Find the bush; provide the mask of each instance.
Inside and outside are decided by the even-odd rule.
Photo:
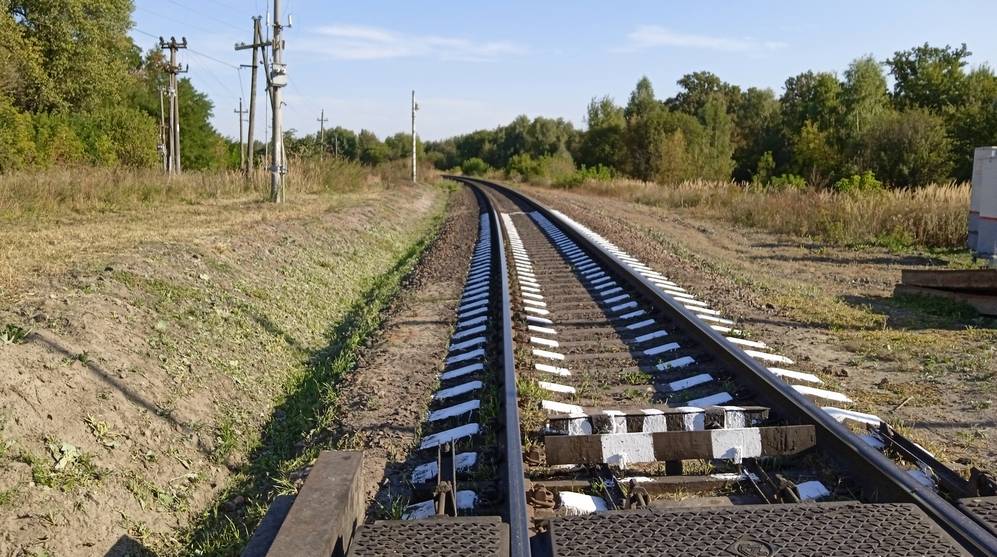
[[[588,181],[597,182],[610,182],[615,176],[615,172],[609,167],[599,164],[593,167],[583,167],[576,171],[555,180],[552,185],[561,188],[571,188],[579,186]]]
[[[480,158],[474,157],[464,161],[461,165],[461,170],[464,175],[473,176],[482,176],[490,170],[490,166]]]
[[[841,179],[834,183],[832,187],[835,191],[843,193],[878,191],[883,190],[883,184],[877,179],[872,171],[867,171],[861,174],[855,174],[850,177]]]
[[[756,185],[764,185],[770,182],[776,166],[773,155],[771,151],[765,151],[759,159],[757,164],[755,173],[752,177],[752,183]]]
[[[527,153],[521,153],[515,155],[510,158],[506,166],[505,172],[507,178],[520,181],[529,181],[540,174],[540,167],[539,162]]]
[[[27,167],[33,163],[35,158],[35,145],[33,141],[32,119],[31,115],[20,112],[10,104],[9,100],[0,95],[0,173]]]
[[[806,180],[802,177],[794,174],[784,174],[774,177],[768,182],[767,186],[769,189],[782,190],[804,190],[807,186]]]

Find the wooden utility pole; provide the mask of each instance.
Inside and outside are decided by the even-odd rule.
[[[281,22],[281,0],[274,0],[274,13],[272,42],[271,49],[273,57],[269,74],[269,83],[271,91],[273,123],[272,128],[273,139],[271,173],[271,201],[282,204],[285,200],[284,177],[287,171],[284,149],[283,126],[283,111],[282,90],[287,84],[288,80],[286,68],[283,59],[283,53],[285,46],[282,36],[283,26]]]
[[[244,142],[243,127],[244,120],[243,116],[249,112],[243,109],[243,99],[240,98],[238,110],[234,110],[232,111],[238,115],[239,123],[239,129],[240,137],[239,135],[240,147],[240,169],[244,169],[246,161],[246,151]]]
[[[417,144],[416,137],[416,112],[419,108],[415,98],[415,91],[412,89],[411,106],[411,135],[412,145],[411,166],[412,164],[411,172],[412,182],[415,183],[417,179],[417,159],[416,148]]]
[[[271,43],[263,41],[261,24],[262,16],[256,16],[252,18],[254,30],[253,40],[251,44],[240,43],[235,45],[235,51],[252,49],[252,64],[239,66],[251,68],[251,93],[249,107],[249,120],[247,141],[248,149],[248,155],[243,170],[247,176],[255,169],[255,124],[257,117],[256,107],[257,89],[257,79],[260,53]]]
[[[168,156],[167,168],[170,174],[177,174],[181,173],[180,152],[180,128],[178,86],[177,74],[186,73],[187,69],[181,69],[177,62],[177,54],[178,50],[187,48],[187,39],[182,36],[182,42],[178,42],[173,36],[168,43],[160,36],[160,49],[170,49],[170,61],[164,68],[169,75],[169,96],[170,102],[169,137],[167,142]]]
[[[324,109],[322,109],[320,118],[316,120],[320,123],[319,141],[320,149],[320,159],[324,159],[325,148],[324,137],[324,124],[329,121],[324,117]]]

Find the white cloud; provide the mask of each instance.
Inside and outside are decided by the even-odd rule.
[[[506,41],[475,41],[464,38],[432,35],[410,35],[376,27],[345,24],[336,24],[316,28],[310,36],[297,43],[298,49],[342,60],[369,60],[420,57],[429,57],[443,60],[480,61],[494,59],[504,55],[518,55],[526,52],[525,47]]]
[[[673,47],[730,52],[756,52],[782,49],[788,47],[786,43],[779,41],[761,41],[751,38],[743,38],[723,37],[676,32],[660,26],[652,25],[644,25],[638,27],[627,36],[629,43],[623,47],[616,50],[621,51],[632,51],[658,47]]]

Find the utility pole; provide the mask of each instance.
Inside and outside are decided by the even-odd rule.
[[[239,43],[234,46],[236,51],[252,49],[252,65],[240,65],[240,67],[251,67],[251,93],[249,111],[249,119],[247,143],[248,147],[248,157],[243,169],[248,177],[255,168],[255,124],[257,117],[256,107],[257,89],[257,78],[260,52],[271,43],[262,41],[261,16],[253,17],[254,34],[252,44]]]
[[[324,109],[322,109],[320,118],[316,120],[320,123],[319,143],[320,147],[320,159],[324,159],[325,148],[324,137],[324,124],[329,121],[324,117]]]
[[[417,179],[417,159],[416,148],[417,144],[416,137],[416,112],[419,108],[415,98],[415,91],[412,89],[411,106],[411,118],[412,152],[411,161],[412,167],[411,172],[412,182],[415,183]]]
[[[177,62],[177,54],[178,50],[187,48],[187,39],[182,36],[182,42],[178,42],[173,36],[168,43],[160,36],[160,49],[170,49],[170,60],[164,69],[169,75],[169,95],[170,103],[169,136],[167,143],[168,157],[167,167],[170,174],[177,174],[181,173],[180,152],[180,131],[178,85],[177,74],[186,73],[187,69],[181,69]]]
[[[272,128],[273,140],[271,174],[271,202],[280,203],[285,202],[284,176],[287,172],[283,140],[283,113],[282,90],[288,82],[286,67],[283,61],[284,42],[282,38],[282,29],[280,8],[281,0],[274,0],[274,14],[272,44],[271,48],[273,56],[269,80],[273,107],[273,121]]]
[[[244,120],[243,116],[249,112],[243,109],[243,99],[240,97],[239,108],[232,111],[238,115],[239,122],[240,144],[240,169],[245,169],[246,153],[245,145],[243,141],[244,136],[243,133],[243,126]]]
[[[160,96],[160,105],[161,111],[159,143],[158,143],[157,148],[162,158],[163,169],[165,173],[169,173],[168,158],[168,154],[166,142],[165,104],[164,99],[165,90],[161,87],[159,90]]]

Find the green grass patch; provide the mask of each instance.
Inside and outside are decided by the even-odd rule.
[[[339,441],[335,428],[338,388],[341,380],[354,369],[367,339],[379,329],[385,317],[384,311],[400,290],[403,280],[414,268],[427,248],[438,235],[442,221],[442,215],[436,217],[426,233],[407,248],[388,271],[375,278],[338,324],[328,334],[327,347],[307,356],[306,364],[283,385],[283,398],[278,401],[258,440],[246,444],[249,452],[244,464],[235,474],[229,485],[183,536],[185,554],[210,555],[236,555],[249,538],[275,496],[294,491],[290,474],[312,462],[321,450],[337,448]],[[239,509],[226,508],[225,503],[237,496],[244,496],[246,503]],[[225,421],[217,432],[224,443]]]

